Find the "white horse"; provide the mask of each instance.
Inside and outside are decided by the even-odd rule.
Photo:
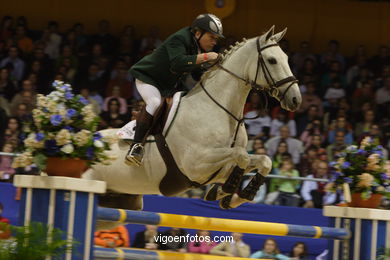
[[[252,88],[265,91],[278,100],[283,108],[290,111],[298,109],[301,102],[301,96],[298,85],[289,68],[287,55],[283,52],[277,43],[284,35],[287,29],[274,35],[274,26],[263,35],[238,43],[225,53],[219,64],[213,67],[203,75],[201,80],[187,95],[182,98],[179,111],[166,139],[175,160],[180,170],[192,181],[205,185],[211,183],[224,183],[235,169],[242,169],[240,174],[249,172],[257,169],[261,176],[266,176],[270,172],[272,164],[270,158],[264,155],[249,155],[246,150],[248,137],[243,123],[236,121],[243,118],[243,110],[248,94]],[[139,167],[127,166],[124,162],[127,149],[121,149],[117,143],[112,146],[112,152],[119,157],[110,165],[96,165],[84,174],[83,178],[105,181],[109,190],[120,193],[141,195],[146,194],[161,194],[160,183],[165,175],[167,169],[155,143],[146,143],[143,165]],[[236,207],[249,199],[232,202],[229,207]],[[102,135],[115,135],[116,130],[103,130]]]

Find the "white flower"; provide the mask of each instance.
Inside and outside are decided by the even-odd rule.
[[[86,144],[91,137],[91,132],[87,130],[83,129],[74,135],[74,139],[76,143],[78,146],[82,146]]]
[[[56,141],[58,145],[64,145],[70,142],[71,136],[70,132],[66,129],[61,129],[57,134],[55,138]]]
[[[94,146],[100,148],[104,147],[104,143],[103,142],[99,140],[95,140],[94,142]]]
[[[67,154],[71,154],[74,150],[74,146],[71,144],[67,144],[63,146],[60,150],[65,153]]]

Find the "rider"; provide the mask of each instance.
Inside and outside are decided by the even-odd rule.
[[[212,63],[218,59],[218,54],[212,51],[219,38],[223,37],[222,23],[219,18],[211,14],[201,14],[195,19],[190,27],[186,27],[180,30],[169,37],[155,50],[150,54],[146,56],[130,68],[129,72],[136,80],[136,87],[146,104],[146,108],[142,109],[138,116],[135,132],[134,139],[126,156],[125,162],[130,165],[141,165],[144,152],[143,142],[152,123],[154,115],[162,102],[162,97],[172,95],[185,74],[191,73],[199,75],[204,71],[204,63],[208,62]],[[126,125],[120,131],[130,132],[130,126]]]

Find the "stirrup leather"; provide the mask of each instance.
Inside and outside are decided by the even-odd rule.
[[[125,163],[132,166],[133,165],[139,166],[141,165],[143,161],[144,151],[144,146],[140,143],[134,143],[131,148],[127,154],[125,158]]]

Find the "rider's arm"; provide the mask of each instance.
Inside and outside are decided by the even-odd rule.
[[[167,45],[167,50],[169,58],[172,71],[177,72],[190,72],[200,67],[200,64],[206,62],[214,60],[217,58],[218,54],[212,52],[190,55],[187,54],[187,48],[186,43],[184,37],[178,35],[174,36],[176,37],[171,38],[169,43]]]

